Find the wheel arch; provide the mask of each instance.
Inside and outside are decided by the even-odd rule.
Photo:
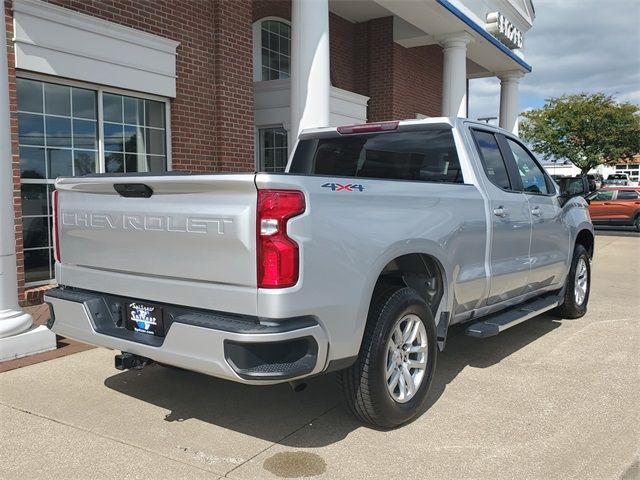
[[[589,254],[590,258],[593,258],[594,252],[595,239],[593,234],[591,230],[587,229],[581,229],[576,236],[575,245],[582,245],[586,249]]]
[[[411,242],[407,242],[402,249],[390,249],[386,255],[382,256],[372,269],[361,306],[362,313],[359,317],[364,319],[358,329],[358,334],[361,343],[368,318],[368,314],[376,288],[381,282],[413,287],[429,305],[433,316],[437,332],[439,349],[443,349],[450,320],[453,301],[450,286],[451,271],[446,256],[439,246],[422,245],[423,248],[411,248]]]

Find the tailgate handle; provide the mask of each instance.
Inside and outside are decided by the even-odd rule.
[[[148,198],[152,196],[153,192],[152,188],[145,184],[139,183],[118,183],[113,185],[115,190],[123,197],[144,198]]]

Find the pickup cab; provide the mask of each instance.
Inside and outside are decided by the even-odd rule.
[[[587,312],[594,241],[593,230],[583,192],[563,193],[518,138],[507,131],[463,119],[434,118],[305,130],[300,136],[284,173],[101,175],[58,179],[53,201],[57,287],[44,296],[51,309],[50,328],[57,334],[123,352],[116,356],[116,368],[140,367],[152,361],[251,385],[290,382],[298,389],[306,378],[335,370],[346,407],[364,423],[394,428],[421,413],[435,371],[437,354],[444,349],[450,325],[461,324],[470,337],[489,337],[550,309],[563,318],[578,318]]]

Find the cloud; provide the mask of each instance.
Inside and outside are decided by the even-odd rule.
[[[497,117],[499,113],[500,81],[494,76],[489,78],[485,78],[470,80],[469,85],[469,118],[475,119],[479,117]]]
[[[536,16],[533,27],[525,36],[525,54],[527,62],[533,66],[533,72],[525,76],[520,82],[520,105],[521,109],[541,106],[546,98],[578,92],[604,92],[620,100],[640,104],[640,3],[636,0],[535,0]],[[470,80],[470,117],[496,115],[499,110],[499,80],[495,78]]]

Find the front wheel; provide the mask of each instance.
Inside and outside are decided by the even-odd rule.
[[[555,310],[557,314],[563,318],[574,319],[584,316],[587,310],[587,304],[589,299],[591,280],[591,263],[589,255],[586,249],[581,244],[575,246],[571,267],[567,278],[565,290],[564,303]]]
[[[421,413],[434,374],[437,352],[435,325],[428,305],[416,291],[410,288],[393,286],[377,289],[372,302],[358,359],[352,366],[338,373],[338,379],[344,402],[355,417],[374,426],[389,428],[399,426]]]

